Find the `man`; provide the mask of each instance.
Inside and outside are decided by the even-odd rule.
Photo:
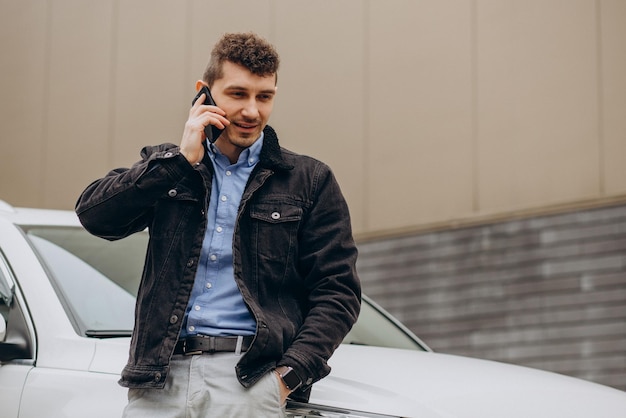
[[[117,169],[89,185],[77,201],[76,210],[83,225],[93,234],[113,241],[148,228],[150,235],[145,267],[137,298],[135,325],[128,360],[119,384],[129,388],[129,400],[124,417],[282,417],[287,396],[306,402],[312,384],[330,373],[327,361],[357,319],[360,308],[360,285],[355,269],[357,253],[352,236],[347,206],[332,172],[324,163],[280,148],[275,131],[267,124],[274,104],[279,58],[273,46],[254,34],[226,34],[214,47],[204,78],[196,83],[196,88],[209,87],[217,106],[203,104],[207,94],[202,94],[191,108],[179,146],[168,144],[144,147],[141,160],[128,169]],[[213,143],[206,140],[204,129],[210,125],[224,130]]]

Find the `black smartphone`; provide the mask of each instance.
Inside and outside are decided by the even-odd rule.
[[[223,130],[213,125],[209,124],[210,125],[205,126],[204,131],[207,138],[210,143],[214,143],[221,134]],[[213,99],[209,89],[207,86],[203,86],[193,100],[192,105],[197,101],[202,94],[206,94],[205,95],[204,105],[212,105],[216,106],[214,99]]]

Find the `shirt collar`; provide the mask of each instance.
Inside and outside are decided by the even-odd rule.
[[[242,164],[246,161],[248,166],[253,166],[259,161],[264,138],[264,132],[261,132],[261,134],[257,140],[249,147],[243,150],[238,159],[238,162],[235,164]],[[219,148],[213,143],[209,143],[209,153],[212,158],[216,155],[223,155]]]

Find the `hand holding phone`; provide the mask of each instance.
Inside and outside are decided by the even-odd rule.
[[[209,124],[205,126],[204,131],[206,137],[210,143],[214,143],[221,134],[223,130],[214,125]],[[203,104],[216,106],[215,102],[211,95],[209,88],[207,86],[203,86],[193,100],[192,105],[199,99],[202,94],[205,94],[205,99]]]

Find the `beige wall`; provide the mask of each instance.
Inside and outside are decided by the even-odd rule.
[[[541,208],[626,196],[626,0],[454,0],[318,1],[266,0],[262,1],[78,0],[0,0],[0,198],[21,206],[71,208],[82,187],[111,168],[131,164],[145,143],[178,142],[196,81],[200,76],[214,40],[225,31],[256,30],[276,44],[282,57],[278,100],[272,120],[285,146],[326,160],[334,169],[351,206],[355,231],[365,234]]]

